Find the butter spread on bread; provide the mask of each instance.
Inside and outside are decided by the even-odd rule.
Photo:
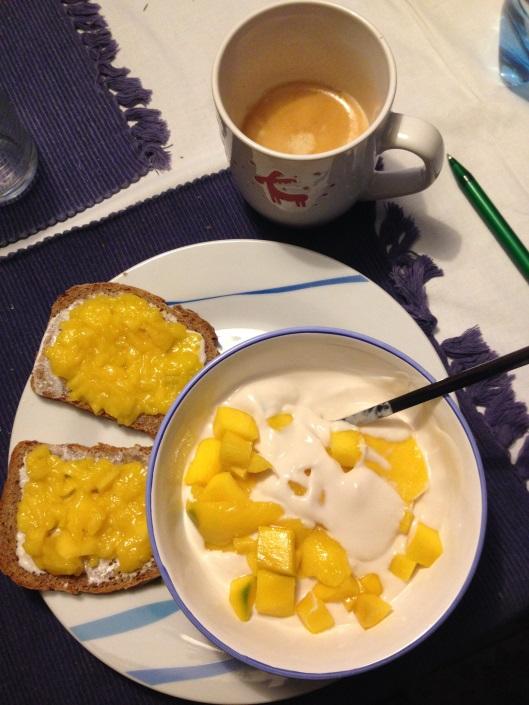
[[[32,387],[37,394],[66,402],[114,420],[121,424],[155,435],[161,420],[180,391],[205,363],[217,355],[217,339],[213,328],[195,313],[179,306],[170,307],[160,298],[142,290],[120,284],[100,283],[73,287],[55,301],[32,375]]]
[[[110,592],[135,586],[159,576],[150,548],[145,515],[145,477],[150,448],[136,446],[132,448],[117,448],[103,444],[88,448],[75,444],[51,445],[25,440],[16,446],[11,457],[8,474],[0,503],[0,569],[17,583],[29,588],[60,590],[70,592]]]

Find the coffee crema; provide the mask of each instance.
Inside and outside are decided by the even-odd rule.
[[[275,151],[291,154],[314,154],[335,149],[353,140],[365,131],[369,124],[364,111],[357,101],[348,93],[332,89],[322,84],[296,81],[279,85],[267,91],[246,115],[241,130],[253,141]]]

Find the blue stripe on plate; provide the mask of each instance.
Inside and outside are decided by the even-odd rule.
[[[86,622],[70,628],[72,634],[81,641],[85,641],[115,635],[136,629],[156,622],[174,613],[179,609],[173,600],[164,600],[123,611],[106,617]]]
[[[127,671],[128,675],[148,685],[155,685],[172,682],[199,679],[211,677],[243,668],[244,664],[236,659],[230,658],[225,660],[210,663],[202,665],[178,667],[173,667],[153,669],[143,669]]]
[[[179,304],[185,304],[221,298],[248,295],[261,295],[282,293],[299,290],[350,283],[358,283],[370,281],[362,275],[358,274],[356,275],[351,275],[311,281],[277,287],[237,292],[184,300],[174,300],[166,302],[170,305]]]

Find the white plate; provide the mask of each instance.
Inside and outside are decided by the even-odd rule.
[[[290,326],[319,325],[347,328],[378,338],[406,352],[437,378],[444,376],[445,371],[433,347],[412,318],[384,291],[351,268],[332,259],[301,248],[268,241],[244,240],[226,240],[194,245],[165,253],[137,265],[113,280],[147,289],[171,302],[180,302],[190,306],[215,326],[223,349],[259,333]],[[222,704],[261,703],[289,698],[322,686],[323,682],[299,681],[276,677],[243,665],[211,645],[178,611],[165,586],[158,581],[139,589],[105,596],[91,595],[74,596],[61,593],[43,593],[44,600],[61,623],[90,652],[119,673],[161,692],[190,700]],[[144,435],[123,429],[107,421],[90,416],[71,407],[37,397],[27,384],[22,395],[13,427],[11,447],[25,438],[49,442],[76,442],[88,445],[104,442],[121,446],[150,442]]]

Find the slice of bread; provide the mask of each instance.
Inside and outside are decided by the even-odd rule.
[[[65,402],[92,413],[89,405],[82,401],[72,401],[68,399],[68,391],[64,380],[54,375],[44,350],[54,342],[59,332],[60,323],[67,318],[72,307],[90,297],[101,294],[115,296],[125,292],[135,294],[154,306],[169,320],[181,322],[188,329],[199,333],[204,339],[205,362],[208,362],[218,354],[218,339],[212,326],[193,311],[179,306],[168,306],[163,299],[146,291],[133,287],[115,283],[103,282],[73,286],[57,298],[52,307],[50,317],[36,359],[31,377],[31,385],[34,392],[43,397]],[[163,418],[163,414],[151,415],[142,414],[132,423],[130,427],[154,437]],[[103,411],[100,416],[117,421]]]
[[[91,580],[85,572],[79,576],[58,576],[43,572],[32,572],[24,568],[19,560],[19,553],[24,553],[21,541],[17,537],[17,509],[22,496],[21,480],[24,476],[25,460],[29,452],[41,443],[35,441],[21,441],[14,449],[10,459],[7,476],[0,501],[0,570],[18,584],[29,589],[62,591],[76,594],[81,592],[96,593],[108,593],[131,588],[159,577],[159,571],[153,558],[139,570],[132,573],[119,573],[111,565],[103,577],[94,576]],[[104,458],[116,463],[137,461],[147,464],[151,448],[139,446],[128,448],[119,448],[103,444],[90,447],[74,444],[47,444],[52,453],[61,457],[72,459],[85,457]]]

